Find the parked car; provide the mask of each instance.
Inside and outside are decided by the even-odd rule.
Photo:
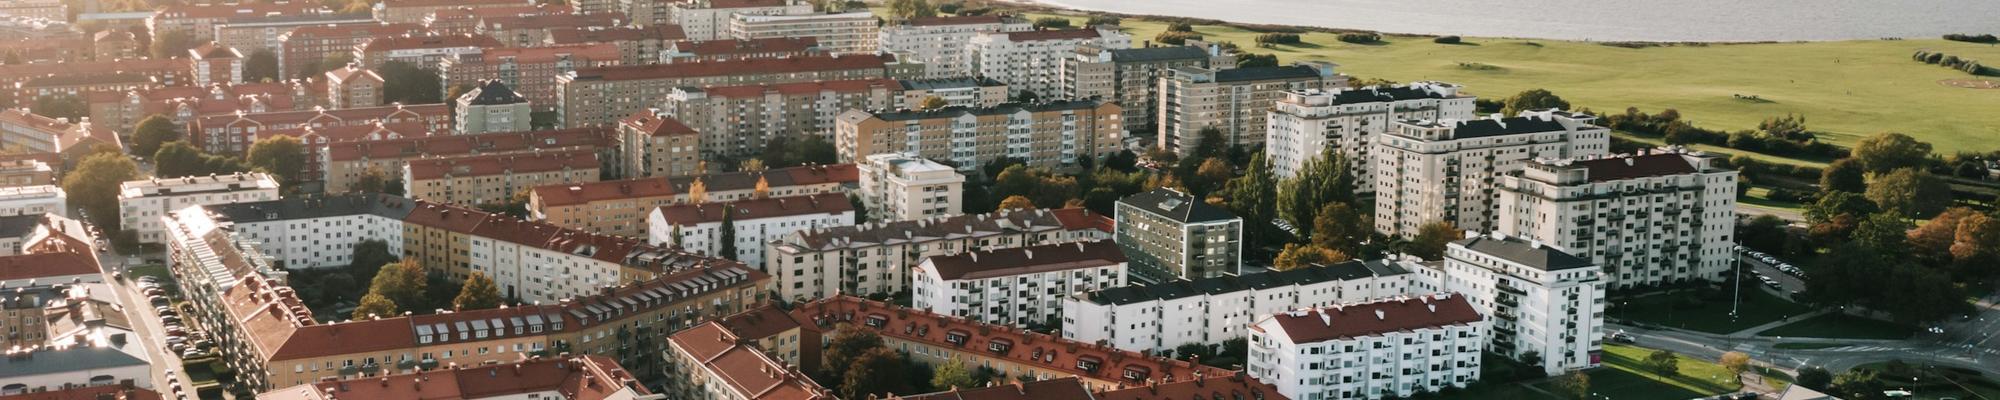
[[[1636,342],[1636,338],[1632,335],[1621,331],[1622,332],[1616,332],[1610,335],[1610,341],[1617,343],[1631,344]]]

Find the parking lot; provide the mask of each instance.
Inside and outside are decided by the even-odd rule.
[[[1765,254],[1751,250],[1745,249],[1738,252],[1739,260],[1748,275],[1746,284],[1755,282],[1780,295],[1790,297],[1797,293],[1805,293],[1807,275],[1802,269],[1772,255]]]
[[[174,290],[170,281],[147,276],[129,276],[122,262],[111,262],[106,265],[110,272],[116,273],[112,283],[116,289],[117,296],[133,320],[132,327],[139,337],[146,338],[145,346],[149,353],[149,361],[155,366],[154,389],[167,399],[191,399],[196,397],[192,386],[186,380],[186,373],[182,365],[182,358],[199,338],[183,323],[181,311],[172,309]]]

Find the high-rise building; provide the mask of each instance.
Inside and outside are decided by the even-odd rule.
[[[616,45],[607,43],[549,46],[537,43],[534,47],[487,48],[478,53],[440,60],[437,66],[443,87],[478,86],[489,80],[498,80],[526,99],[539,111],[555,110],[560,93],[556,84],[558,77],[582,68],[621,65],[619,50]]]
[[[157,244],[167,240],[161,220],[176,211],[192,206],[274,200],[279,198],[280,183],[272,176],[264,173],[236,173],[238,174],[126,181],[121,184],[118,202],[122,230],[135,232],[139,243]]]
[[[1724,279],[1734,260],[1733,245],[1738,171],[1718,166],[1721,157],[1678,149],[1661,149],[1634,154],[1599,158],[1530,160],[1520,172],[1499,178],[1496,231],[1555,246],[1602,267],[1613,287],[1650,286],[1683,282]]]
[[[1222,54],[1218,45],[1197,42],[1184,46],[1173,46],[1130,48],[1110,48],[1084,45],[1063,62],[1061,72],[1062,96],[1066,98],[1083,99],[1095,98],[1115,102],[1124,107],[1124,118],[1127,130],[1133,132],[1157,132],[1156,119],[1159,115],[1159,79],[1174,69],[1184,67],[1225,69],[1234,68],[1234,56]]]
[[[1492,328],[1486,350],[1517,360],[1539,363],[1549,376],[1598,366],[1603,330],[1603,316],[1607,282],[1602,269],[1588,260],[1571,255],[1542,242],[1505,236],[1496,233],[1452,242],[1447,247],[1444,261],[1420,264],[1416,269],[1416,287],[1421,291],[1457,292],[1490,321]]]
[[[1181,279],[1199,279],[1240,274],[1242,247],[1242,219],[1221,208],[1209,204],[1200,199],[1165,187],[1125,197],[1116,203],[1116,240],[1131,258],[1133,281],[1155,283]]]
[[[619,120],[616,131],[620,139],[618,152],[620,160],[612,166],[616,171],[616,176],[630,178],[675,176],[702,173],[701,135],[675,118],[649,109]]]
[[[1416,298],[1393,299],[1286,312],[1263,318],[1250,327],[1247,374],[1277,386],[1280,393],[1291,399],[1360,399],[1405,398],[1420,392],[1436,393],[1445,388],[1463,388],[1481,378],[1481,350],[1491,325],[1463,296],[1446,293]]]
[[[1286,91],[1340,88],[1347,86],[1348,77],[1334,72],[1334,64],[1327,62],[1303,62],[1293,66],[1221,69],[1193,67],[1175,68],[1157,80],[1158,90],[1157,146],[1184,154],[1199,144],[1201,130],[1216,129],[1229,144],[1221,148],[1236,146],[1253,148],[1263,144],[1269,112]]]
[[[1119,152],[1123,132],[1120,107],[1111,103],[1092,100],[1027,103],[1010,103],[984,108],[952,107],[925,110],[877,111],[849,110],[836,120],[835,143],[841,161],[859,162],[874,154],[902,153],[953,164],[963,171],[970,171],[1002,157],[1022,161],[1031,166],[1062,170],[1077,168],[1079,161]]]
[[[833,54],[877,54],[879,21],[871,11],[863,10],[858,12],[836,13],[817,13],[793,15],[759,15],[737,14],[730,19],[729,37],[741,40],[776,38],[814,38],[820,51]]]
[[[1027,32],[1034,29],[1030,23],[1023,19],[998,15],[950,16],[912,18],[882,27],[879,37],[878,49],[882,52],[927,65],[926,78],[938,78],[972,76],[965,59],[967,46],[973,37],[981,33]]]
[[[963,187],[966,177],[949,166],[918,157],[892,153],[872,155],[857,165],[859,174],[859,195],[873,221],[901,221],[959,214],[962,209]]]
[[[1110,27],[1087,27],[1080,29],[1007,32],[982,32],[972,36],[966,44],[963,70],[975,76],[992,79],[1008,85],[1011,96],[1021,96],[1023,92],[1034,93],[1037,97],[1056,98],[1061,97],[1063,85],[1061,71],[1064,61],[1072,57],[1077,49],[1084,46],[1117,49],[1131,47],[1131,37]]]
[[[803,0],[696,0],[681,2],[674,2],[639,0],[621,0],[630,4],[624,11],[634,19],[636,24],[649,25],[679,25],[690,40],[714,40],[730,38],[731,23],[737,15],[766,16],[805,15],[814,13],[813,5]]]
[[[1398,120],[1465,120],[1474,118],[1474,97],[1458,94],[1458,85],[1436,82],[1417,82],[1405,86],[1375,87],[1348,89],[1286,91],[1269,113],[1264,152],[1275,176],[1286,179],[1295,177],[1306,164],[1321,157],[1327,149],[1333,149],[1346,157],[1354,177],[1357,193],[1373,193],[1373,174],[1368,173],[1376,140]]]
[[[1496,220],[1499,180],[1533,159],[1584,157],[1607,154],[1609,147],[1610,130],[1593,124],[1595,116],[1554,110],[1531,110],[1514,117],[1467,120],[1395,121],[1393,128],[1379,135],[1370,170],[1375,176],[1376,197],[1375,222],[1377,232],[1404,237],[1414,236],[1425,223],[1446,222],[1459,229],[1489,231]]]

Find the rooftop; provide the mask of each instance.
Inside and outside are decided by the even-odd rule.
[[[1147,47],[1109,50],[1113,62],[1144,62],[1174,60],[1194,60],[1205,59],[1209,57],[1208,51],[1200,47],[1188,46],[1161,46],[1157,47]]]
[[[1321,71],[1315,67],[1304,65],[1294,65],[1290,66],[1237,68],[1219,70],[1214,72],[1214,78],[1216,82],[1238,82],[1272,80],[1284,80],[1313,79],[1321,77]]]
[[[691,358],[710,373],[716,376],[736,394],[733,398],[784,400],[833,399],[832,394],[812,380],[754,346],[745,343],[718,322],[711,321],[671,335],[667,340],[677,354]]]
[[[894,57],[889,55],[812,55],[771,59],[753,59],[691,62],[667,64],[592,67],[576,69],[575,74],[577,80],[604,80],[608,81],[627,80],[668,79],[717,76],[766,74],[782,74],[806,72],[847,70],[871,70],[882,69],[885,64],[895,61]]]
[[[810,250],[819,250],[929,241],[950,238],[991,236],[1006,233],[1093,229],[1108,233],[1113,229],[1110,219],[1081,208],[1060,209],[1004,210],[986,214],[959,215],[913,220],[869,223],[799,231],[776,241],[774,245],[799,247]]]
[[[650,137],[695,135],[699,134],[692,128],[675,118],[650,109],[641,111],[619,121],[622,126],[636,131]]]
[[[395,50],[416,49],[459,48],[465,47],[486,48],[504,47],[502,43],[490,36],[466,34],[457,35],[404,35],[385,37],[379,37],[369,41],[361,46],[362,50],[369,53],[384,52]]]
[[[1104,103],[1094,100],[1057,100],[1052,101],[1029,103],[1006,103],[991,107],[978,108],[963,106],[952,106],[927,110],[904,110],[876,112],[871,116],[886,121],[901,121],[946,118],[955,118],[966,115],[983,116],[1012,114],[1024,111],[1035,113],[1088,109],[1100,107]]]
[[[1153,284],[1141,284],[1111,288],[1086,293],[1084,297],[1089,301],[1100,304],[1120,305],[1159,300],[1170,300],[1205,294],[1227,293],[1253,289],[1265,289],[1277,287],[1400,275],[1410,273],[1406,268],[1387,260],[1349,261],[1327,265],[1319,265],[1283,271],[1266,271],[1233,276],[1228,275],[1190,280],[1178,280]]]
[[[516,104],[528,101],[519,95],[500,80],[495,79],[487,81],[480,86],[465,94],[461,98],[470,97],[469,105],[495,105]]]
[[[1100,241],[1052,244],[983,251],[975,250],[948,256],[934,256],[925,259],[920,268],[935,269],[943,280],[987,279],[1041,273],[1113,266],[1126,262],[1126,257],[1118,245],[1109,239]]]
[[[324,381],[270,391],[256,396],[261,400],[401,399],[471,399],[553,392],[559,394],[555,398],[567,400],[603,400],[628,398],[632,395],[648,395],[649,391],[610,357],[587,355],[571,358],[536,358],[501,364],[447,369],[377,377],[363,377],[334,381]]]
[[[1206,203],[1189,195],[1167,188],[1159,188],[1151,191],[1139,193],[1120,199],[1119,203],[1153,214],[1157,214],[1181,223],[1202,223],[1239,219],[1226,210]]]
[[[585,170],[594,170],[601,167],[597,151],[593,148],[560,150],[488,155],[476,155],[410,160],[407,164],[409,180],[424,180],[454,177],[482,176],[554,171]]]
[[[658,25],[650,27],[575,27],[550,29],[548,41],[553,45],[582,44],[636,40],[659,40],[666,41],[686,39],[685,32],[677,25]]]
[[[1272,315],[1252,325],[1251,329],[1260,329],[1275,323],[1293,343],[1313,343],[1330,340],[1375,336],[1387,333],[1474,323],[1485,319],[1462,295],[1440,294],[1433,296],[1382,300],[1373,302],[1294,311]]]
[[[327,150],[329,160],[337,162],[378,159],[412,158],[528,151],[535,149],[556,149],[573,147],[600,148],[615,146],[617,140],[615,132],[605,127],[584,127],[567,129],[458,135],[442,135],[386,140],[330,143]]]
[[[280,184],[271,175],[259,172],[222,175],[194,176],[175,178],[156,178],[128,181],[121,183],[120,198],[181,195],[195,193],[249,190],[277,190]]]
[[[727,217],[738,221],[817,214],[836,215],[853,211],[853,205],[843,193],[823,193],[812,195],[747,199],[729,202],[684,204],[660,207],[655,212],[671,225],[692,225],[722,221]]]
[[[1529,241],[1496,234],[1477,236],[1452,242],[1452,246],[1461,246],[1467,249],[1533,268],[1549,271],[1556,271],[1594,266],[1590,261],[1564,252],[1551,246],[1545,245],[1537,241]]]
[[[1094,28],[1086,27],[1078,29],[1054,30],[1036,30],[1017,32],[991,33],[997,35],[1004,35],[1011,41],[1017,42],[1030,41],[1093,39],[1103,37],[1103,33]]]
[[[1000,15],[981,15],[977,16],[942,16],[920,17],[909,19],[903,23],[912,26],[934,26],[957,25],[986,24],[999,24],[1005,22],[1005,18]]]
[[[919,395],[891,397],[887,400],[1099,400],[1075,377],[1063,377],[1054,379],[1026,382],[1014,382],[1009,384],[969,388],[951,388],[947,391]]]
[[[679,41],[666,46],[681,53],[687,53],[699,56],[706,56],[740,54],[788,53],[805,52],[819,47],[815,37],[775,37],[743,40],[730,39],[703,41]]]
[[[838,183],[851,184],[858,181],[858,173],[854,164],[836,164],[823,166],[803,166],[771,169],[760,171],[747,171],[685,176],[644,178],[572,184],[538,186],[532,189],[544,207],[575,205],[598,201],[671,195],[688,192],[690,184],[698,179],[703,182],[704,190],[711,192],[750,190],[761,180],[770,188]]]
[[[1599,182],[1650,177],[1689,174],[1700,172],[1696,165],[1688,157],[1701,157],[1686,155],[1679,153],[1664,153],[1656,153],[1610,157],[1587,160],[1580,160],[1569,163],[1569,167],[1585,169],[1590,182]]]
[[[708,87],[704,89],[692,89],[712,97],[729,98],[747,98],[774,93],[786,95],[817,95],[828,92],[839,93],[856,93],[874,90],[893,90],[901,87],[897,80],[882,78],[865,79],[765,84]]]

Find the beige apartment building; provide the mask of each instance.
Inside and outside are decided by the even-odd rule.
[[[871,223],[795,232],[769,241],[765,253],[765,268],[776,277],[776,293],[781,299],[800,300],[829,297],[838,294],[893,294],[909,289],[910,274],[926,257],[955,255],[967,252],[1050,244],[1105,240],[1112,236],[1113,222],[1108,217],[1079,208],[1065,209],[1004,210],[993,213]]]
[[[1595,116],[1554,110],[1531,110],[1514,117],[1467,120],[1399,121],[1378,139],[1370,173],[1375,174],[1376,196],[1375,224],[1378,232],[1412,238],[1424,224],[1441,221],[1452,223],[1457,229],[1487,232],[1495,229],[1499,200],[1496,191],[1502,177],[1521,170],[1530,160],[1594,157],[1609,153],[1609,129],[1594,125]]]
[[[561,96],[559,106],[563,125],[571,127],[610,123],[657,105],[657,101],[681,87],[733,86],[913,76],[921,73],[922,66],[897,63],[893,57],[881,55],[857,55],[853,56],[814,56],[767,60],[737,60],[648,65],[578,68],[574,74],[558,77],[558,86]]]
[[[580,27],[551,29],[543,44],[552,46],[607,43],[618,46],[621,65],[639,65],[660,63],[662,50],[670,43],[685,39],[686,35],[678,26],[668,25],[646,27]]]
[[[465,156],[445,158],[410,160],[404,170],[405,193],[411,198],[438,202],[464,204],[498,204],[510,201],[515,195],[535,186],[598,181],[601,167],[597,149],[571,149],[510,154]]]
[[[1157,132],[1159,79],[1177,68],[1202,68],[1229,69],[1235,66],[1234,56],[1222,53],[1219,46],[1200,42],[1192,42],[1185,46],[1173,46],[1130,48],[1087,46],[1078,47],[1070,58],[1063,60],[1061,71],[1061,96],[1074,99],[1098,99],[1119,103],[1124,109],[1125,127],[1132,132]]]
[[[702,173],[704,164],[700,152],[702,135],[673,117],[649,109],[618,121],[617,130],[620,140],[620,159],[615,166],[617,176],[631,178],[685,175]]]
[[[425,18],[436,12],[449,9],[468,8],[472,9],[525,7],[532,6],[534,2],[527,0],[391,0],[380,3],[375,9],[376,20],[392,23],[412,23],[423,22]]]
[[[1721,156],[1673,148],[1662,148],[1626,155],[1592,158],[1530,160],[1519,172],[1499,178],[1497,232],[1558,247],[1603,268],[1609,287],[1655,286],[1681,282],[1722,280],[1733,263],[1738,171],[1720,166]]]
[[[773,37],[753,39],[726,39],[706,41],[693,41],[687,40],[665,43],[655,60],[650,60],[646,64],[755,59],[769,59],[807,56],[824,54],[816,38],[806,37]]]
[[[1474,97],[1459,94],[1459,85],[1439,82],[1418,82],[1407,85],[1327,90],[1286,91],[1268,114],[1264,152],[1274,176],[1284,180],[1294,177],[1311,162],[1319,159],[1330,149],[1345,156],[1353,173],[1355,192],[1359,194],[1373,193],[1375,187],[1370,169],[1376,140],[1397,121],[1410,120],[1474,119]]]
[[[334,109],[374,107],[382,105],[386,89],[384,79],[375,71],[352,65],[343,68],[339,68],[328,71],[324,74],[327,98],[323,103]]]
[[[645,235],[647,213],[656,208],[695,201],[727,202],[750,198],[760,193],[775,197],[783,197],[842,192],[857,182],[857,167],[853,164],[820,165],[722,173],[644,178],[536,187],[531,189],[528,208],[531,219],[596,233],[637,237]]]
[[[597,27],[621,26],[626,20],[623,14],[584,14],[563,13],[551,15],[504,15],[481,18],[473,33],[491,37],[501,42],[508,47],[529,47],[541,45],[548,39],[552,30]]]
[[[462,135],[439,135],[386,140],[338,142],[328,144],[323,162],[325,189],[327,193],[342,193],[353,190],[356,181],[369,174],[378,174],[389,178],[398,177],[408,163],[414,160],[479,155],[493,155],[562,150],[575,148],[594,149],[602,153],[616,149],[618,141],[614,130],[606,127]]]
[[[1158,146],[1177,152],[1183,152],[1197,145],[1200,130],[1211,128],[1218,129],[1231,146],[1254,148],[1263,144],[1269,111],[1286,91],[1313,89],[1345,88],[1349,77],[1334,73],[1334,64],[1326,62],[1303,62],[1290,66],[1223,69],[1184,67],[1175,69],[1158,80]]]
[[[793,38],[811,38],[816,40],[819,48],[825,52],[835,54],[875,54],[878,48],[879,22],[872,12],[865,10],[857,12],[837,13],[819,13],[799,15],[753,15],[739,14],[732,16],[729,29],[731,37],[737,39]]]
[[[883,78],[729,86],[703,88],[675,88],[661,103],[661,113],[674,116],[700,134],[700,153],[710,158],[754,157],[765,151],[767,143],[778,138],[800,139],[807,135],[825,135],[832,131],[834,118],[846,110],[877,110],[892,107],[901,85],[895,80]]]
[[[621,65],[619,50],[614,44],[595,44],[530,47],[490,48],[478,53],[441,60],[438,65],[439,75],[443,77],[443,87],[476,86],[490,80],[499,80],[518,94],[528,99],[537,111],[553,110],[559,102],[556,83],[557,77],[582,68]]]
[[[635,24],[650,25],[679,25],[690,40],[716,40],[729,38],[732,19],[738,15],[804,15],[813,13],[813,5],[804,0],[696,0],[675,2],[635,0],[624,11],[634,19]]]
[[[883,52],[905,57],[928,65],[926,78],[944,78],[970,76],[965,58],[966,48],[971,39],[980,33],[995,32],[1026,32],[1034,29],[1030,22],[1024,19],[999,15],[981,15],[977,16],[950,16],[922,17],[893,22],[881,28],[878,40],[878,49]]]
[[[1063,170],[1076,168],[1080,159],[1100,157],[1119,151],[1124,132],[1121,107],[1112,103],[1093,100],[1067,100],[1038,103],[1010,103],[988,108],[949,107],[922,111],[847,111],[836,120],[835,141],[842,162],[859,162],[874,154],[905,153],[924,158],[949,162],[968,172],[1001,157],[1022,160],[1032,166]]]

